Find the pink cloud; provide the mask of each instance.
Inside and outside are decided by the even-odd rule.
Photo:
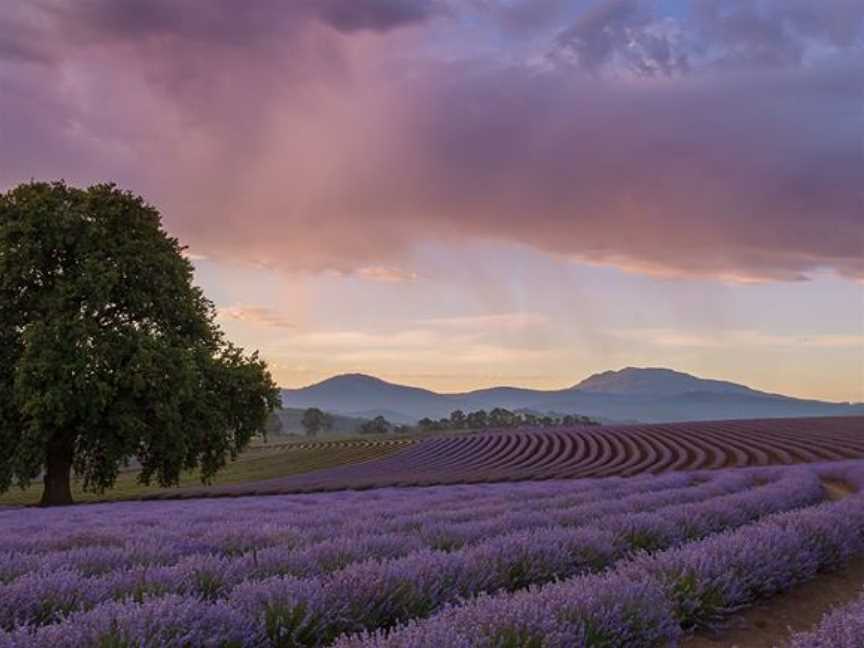
[[[277,310],[265,307],[247,306],[239,306],[226,307],[218,309],[218,317],[225,319],[231,319],[266,327],[289,329],[297,328],[293,320]]]
[[[201,255],[258,263],[290,271],[337,271],[375,278],[411,278],[411,250],[426,241],[496,240],[521,242],[551,254],[653,274],[709,276],[735,280],[796,280],[825,267],[850,278],[864,278],[860,136],[863,66],[858,3],[832,2],[813,14],[804,2],[772,3],[760,14],[742,4],[707,2],[691,24],[673,24],[650,13],[643,2],[607,2],[551,37],[547,58],[520,62],[459,57],[458,44],[444,62],[435,48],[437,19],[451,20],[458,5],[414,1],[207,3],[200,12],[166,1],[146,4],[103,1],[82,4],[20,4],[0,21],[0,186],[37,177],[64,177],[77,183],[112,179],[143,193],[163,209],[168,226]],[[693,37],[710,47],[692,50]],[[553,2],[544,16],[559,16]]]

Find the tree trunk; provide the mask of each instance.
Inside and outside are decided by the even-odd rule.
[[[61,446],[50,444],[47,452],[44,479],[44,490],[39,506],[60,506],[73,504],[70,484],[72,463],[72,452]]]

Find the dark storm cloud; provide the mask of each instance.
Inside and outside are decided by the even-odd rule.
[[[672,81],[608,84],[578,77],[543,76],[509,71],[466,80],[457,76],[429,90],[423,145],[433,160],[422,175],[434,219],[451,218],[450,226],[478,236],[499,232],[549,251],[646,270],[752,278],[796,279],[820,267],[831,267],[848,276],[864,277],[864,233],[861,190],[864,167],[861,148],[862,65],[849,63],[818,70],[761,71]]]
[[[189,2],[169,0],[79,0],[72,2],[45,0],[14,0],[0,21],[0,58],[43,62],[59,59],[67,54],[69,48],[87,47],[106,42],[134,42],[151,39],[176,38],[221,45],[257,47],[264,39],[283,38],[313,20],[344,32],[368,30],[382,32],[418,23],[444,12],[446,8],[436,0],[259,0],[238,3],[231,0],[210,0],[206,2]]]

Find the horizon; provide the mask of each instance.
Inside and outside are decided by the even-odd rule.
[[[864,403],[864,228],[860,189],[864,172],[860,118],[864,89],[864,3],[779,0],[751,3],[620,0],[420,0],[230,3],[119,2],[14,2],[0,19],[0,80],[5,105],[0,120],[0,193],[33,178],[85,185],[109,181],[142,196],[161,211],[165,229],[184,244],[198,284],[214,303],[227,338],[249,350],[259,349],[279,386],[293,389],[339,374],[359,372],[448,394],[505,385],[559,390],[613,366],[665,367],[795,398]]]
[[[380,376],[359,371],[351,371],[344,373],[334,374],[313,382],[295,387],[287,387],[279,384],[279,390],[301,390],[319,385],[326,382],[342,378],[363,378],[385,383],[392,386],[422,389],[444,396],[457,395],[498,388],[509,389],[520,389],[542,391],[559,391],[579,388],[580,384],[593,377],[609,373],[616,374],[626,370],[649,371],[662,371],[685,375],[701,380],[727,382],[734,385],[746,387],[762,393],[793,398],[802,398],[793,395],[769,392],[754,387],[743,382],[693,374],[668,367],[647,367],[625,366],[618,369],[611,369],[587,375],[580,380],[556,387],[546,388],[536,388],[524,385],[509,383],[503,384],[497,383],[460,391],[440,391],[418,384],[396,381]],[[863,405],[864,401],[822,401],[840,404]]]

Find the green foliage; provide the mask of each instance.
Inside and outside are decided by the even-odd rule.
[[[310,614],[308,605],[304,602],[299,602],[294,605],[267,605],[264,611],[264,624],[267,636],[273,646],[280,648],[292,648],[299,646],[315,645],[322,634],[326,637],[326,643],[330,643],[336,637],[336,633],[328,630],[328,623],[318,614]]]
[[[140,482],[176,485],[183,470],[197,468],[206,482],[257,433],[263,432],[270,412],[278,405],[278,393],[263,361],[255,353],[248,355],[225,339],[215,323],[215,307],[192,282],[193,269],[177,240],[164,233],[158,212],[138,197],[106,184],[82,190],[59,183],[33,183],[0,194],[0,493],[15,485],[25,487],[43,471],[67,477],[71,466],[86,488],[99,493],[114,484],[121,466],[134,457],[141,463]]]
[[[729,608],[718,588],[714,587],[704,587],[700,580],[695,574],[687,572],[678,575],[671,582],[671,592],[675,605],[675,614],[682,628],[688,629],[703,627],[707,628],[713,627],[728,614]]]
[[[515,624],[512,626],[507,626],[497,629],[494,633],[491,644],[498,648],[542,648],[546,645],[545,638],[533,630],[520,627]]]

